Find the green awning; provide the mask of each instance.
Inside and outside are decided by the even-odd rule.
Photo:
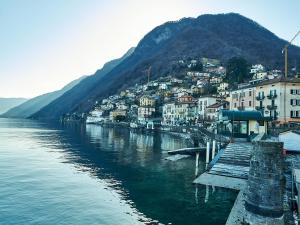
[[[268,117],[264,117],[262,113],[262,112],[254,110],[252,111],[248,110],[250,111],[244,110],[246,111],[230,110],[220,110],[219,118],[224,121],[225,120],[229,120],[244,121],[248,121],[252,120],[259,121],[268,121],[271,119]]]

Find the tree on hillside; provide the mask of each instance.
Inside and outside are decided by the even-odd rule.
[[[197,63],[192,65],[191,67],[191,71],[193,71],[202,72],[203,70],[203,64],[201,62],[197,62]]]
[[[251,78],[250,76],[249,65],[248,63],[244,58],[240,57],[233,57],[227,62],[226,69],[226,75],[225,79],[229,84],[238,83],[242,83]]]

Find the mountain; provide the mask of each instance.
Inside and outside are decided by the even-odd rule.
[[[22,98],[0,98],[0,114],[4,113],[10,109],[19,105],[26,101],[28,99]]]
[[[251,64],[260,63],[264,65],[268,68],[275,68],[282,69],[283,65],[283,57],[281,51],[283,47],[287,42],[281,39],[265,28],[253,21],[238,14],[232,13],[227,14],[207,15],[202,15],[196,18],[184,18],[178,21],[168,22],[155,28],[147,34],[139,43],[132,54],[125,59],[104,76],[94,81],[93,87],[84,93],[74,101],[66,96],[62,96],[34,115],[34,118],[57,118],[65,113],[74,112],[85,112],[89,110],[97,99],[99,100],[137,83],[142,83],[146,81],[145,70],[151,66],[151,78],[154,79],[161,76],[175,75],[179,60],[205,57],[219,59],[222,63],[226,63],[230,58],[238,56],[243,57]],[[300,61],[300,48],[293,45],[289,47],[289,62]]]
[[[33,98],[20,104],[15,107],[12,108],[3,114],[2,113],[1,117],[18,118],[26,118],[30,116],[38,111],[42,108],[50,103],[72,88],[78,84],[87,77],[83,76],[71,82],[65,86],[61,89],[60,90],[44,94]]]
[[[86,108],[86,104],[83,103],[87,102],[89,106],[95,104],[89,98],[90,93],[98,89],[99,83],[102,79],[116,67],[124,60],[131,55],[135,48],[130,48],[121,58],[115,59],[108,62],[104,64],[104,66],[93,75],[88,77],[70,90],[65,93],[59,98],[49,104],[33,115],[32,118],[38,118],[45,113],[48,115],[48,113],[53,114],[43,118],[50,119],[57,118],[62,115],[69,112],[73,111],[78,108]]]

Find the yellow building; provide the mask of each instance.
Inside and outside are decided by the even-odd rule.
[[[256,109],[262,111],[265,117],[270,117],[275,120],[281,123],[292,122],[300,123],[300,78],[290,78],[280,77],[259,83],[256,87]]]
[[[140,99],[140,106],[147,106],[151,107],[155,106],[155,99],[151,97],[147,96],[142,96]]]
[[[230,110],[255,110],[255,105],[256,101],[255,96],[255,87],[253,86],[247,86],[230,92],[230,96],[226,100],[230,102]]]

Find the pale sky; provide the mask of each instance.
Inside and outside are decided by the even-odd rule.
[[[0,0],[0,97],[24,97],[28,98],[59,89],[69,82],[83,75],[91,75],[106,62],[119,57],[131,47],[137,45],[139,40],[148,32],[157,26],[167,21],[179,19],[183,17],[196,17],[202,14],[212,14],[234,12],[239,13],[254,20],[280,37],[290,40],[300,28],[300,0],[184,0]],[[293,44],[300,45],[300,36]]]

